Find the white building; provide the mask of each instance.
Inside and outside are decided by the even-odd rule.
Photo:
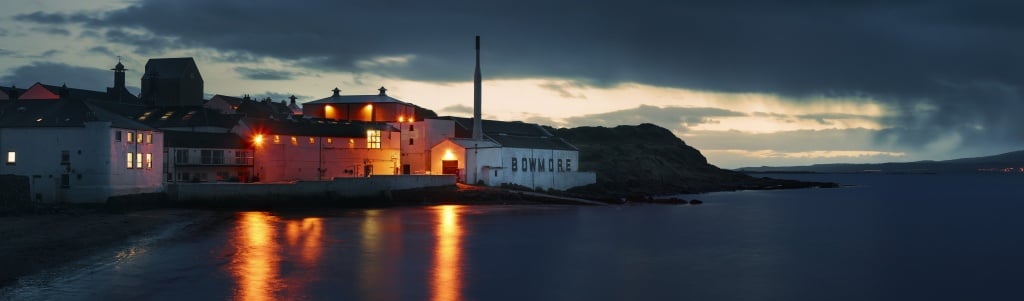
[[[162,132],[104,109],[75,95],[89,95],[89,91],[49,87],[37,84],[18,95],[17,100],[6,103],[0,110],[0,150],[4,161],[0,168],[0,174],[11,174],[29,177],[32,200],[44,202],[74,202],[78,203],[105,202],[110,196],[157,192],[163,189],[161,178],[163,162],[162,148],[163,138]]]

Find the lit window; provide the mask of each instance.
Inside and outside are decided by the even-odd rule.
[[[143,167],[143,154],[141,153],[136,153],[136,163],[135,167],[138,169],[142,169]]]
[[[137,133],[136,136],[136,142],[140,144],[143,143],[144,139],[143,133]]]
[[[152,144],[153,142],[153,135],[151,133],[147,133],[146,136],[146,143],[148,144]]]
[[[293,136],[291,138],[291,143],[292,145],[296,145],[298,144],[297,139],[297,137]]]
[[[150,153],[146,153],[145,156],[146,169],[152,169],[152,154]]]
[[[282,141],[280,141],[280,136],[278,135],[274,135],[273,143],[278,144]]]
[[[132,152],[128,152],[127,154],[126,165],[127,169],[132,169],[133,167],[132,160],[133,162],[133,154]]]
[[[315,138],[311,137],[308,139],[310,144],[314,144],[315,142]]]
[[[381,131],[377,130],[367,130],[367,148],[377,149],[381,148]]]
[[[332,144],[333,142],[332,138],[327,138],[326,141],[327,144]]]
[[[17,164],[16,163],[16,153],[13,151],[8,151],[7,153],[7,157],[6,164],[11,165]]]
[[[349,141],[349,148],[354,148],[355,144],[354,139],[350,138]]]
[[[134,141],[134,133],[132,132],[127,132],[127,139],[126,139],[128,143],[133,143]]]

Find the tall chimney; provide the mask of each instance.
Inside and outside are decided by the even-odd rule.
[[[477,140],[482,140],[482,130],[481,103],[482,105],[481,96],[481,82],[480,59],[480,36],[476,36],[476,63],[474,79],[474,114],[472,135],[472,139]]]

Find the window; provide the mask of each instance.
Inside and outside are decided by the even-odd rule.
[[[62,150],[61,153],[61,164],[66,165],[70,163],[70,152],[67,150]]]
[[[281,143],[280,136],[278,135],[274,135],[273,142],[273,143],[277,144]]]
[[[236,151],[235,154],[235,164],[238,165],[251,165],[252,154],[247,151]]]
[[[367,130],[367,148],[376,149],[381,148],[381,130]]]
[[[291,143],[292,145],[296,145],[298,144],[297,139],[297,137],[293,136],[291,136]]]
[[[224,164],[224,150],[201,150],[201,164],[213,164],[215,165]]]
[[[185,164],[189,163],[189,150],[175,150],[175,161],[173,161],[177,164]]]
[[[153,142],[153,134],[149,133],[147,133],[146,136],[146,144],[152,144]]]
[[[16,163],[16,153],[13,151],[8,151],[7,154],[6,164],[9,165],[15,165]]]
[[[120,131],[115,131],[114,136],[115,141],[122,141],[122,132]]]
[[[132,160],[133,162],[133,154],[132,152],[128,152],[126,157],[127,157],[126,161],[126,165],[127,169],[132,169],[133,167]]]
[[[414,125],[410,124],[409,127],[409,131],[414,131]]]
[[[349,149],[354,148],[355,144],[354,139],[350,138],[348,143],[349,145]]]
[[[143,154],[141,153],[136,153],[136,163],[135,168],[140,169],[144,168],[143,167]]]
[[[142,144],[144,140],[143,133],[136,133],[136,142],[140,144]]]
[[[68,174],[61,174],[60,178],[61,188],[69,188],[70,186],[70,175]]]
[[[134,133],[132,132],[127,132],[126,135],[127,135],[127,139],[126,139],[128,143],[133,143],[134,139]]]
[[[409,145],[414,145],[414,140],[415,139],[411,138],[409,140]]]
[[[327,144],[331,144],[333,143],[333,139],[331,138],[326,138],[326,142]]]
[[[309,140],[309,144],[314,144],[315,142],[315,138],[311,137],[309,137],[308,142]]]
[[[146,153],[145,156],[146,169],[152,169],[153,166],[152,161],[152,154],[150,153]]]

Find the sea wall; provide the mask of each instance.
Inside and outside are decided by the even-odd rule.
[[[390,195],[390,191],[417,188],[455,186],[455,175],[376,175],[371,177],[355,178],[336,178],[330,181],[303,181],[272,183],[176,183],[168,184],[166,191],[170,201],[195,202],[242,201],[293,200],[336,200],[365,198],[386,197]]]

